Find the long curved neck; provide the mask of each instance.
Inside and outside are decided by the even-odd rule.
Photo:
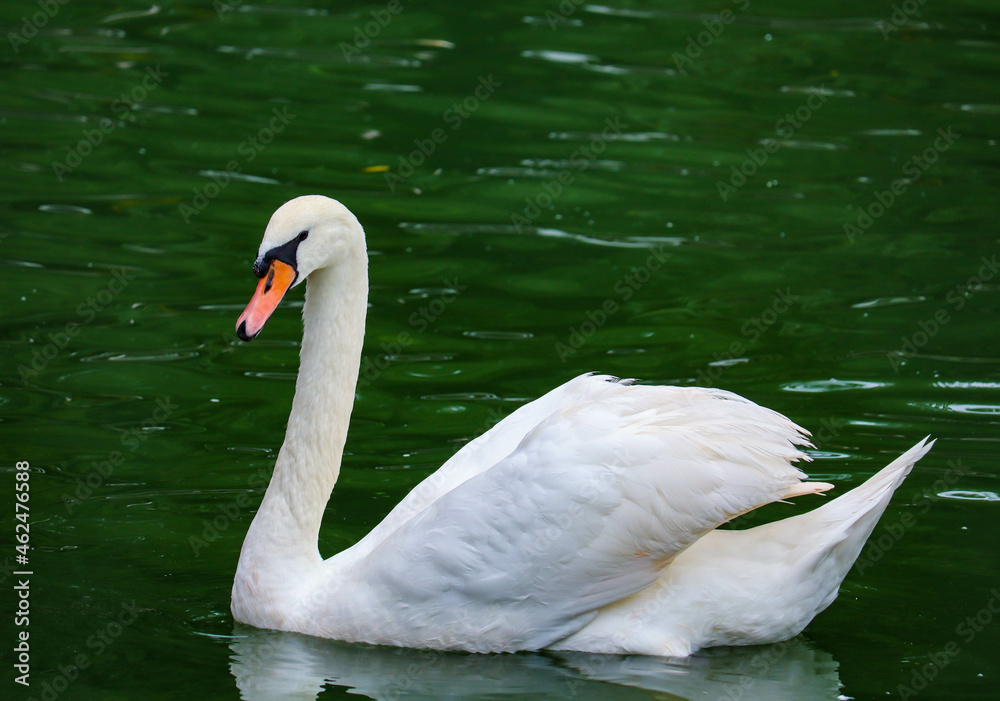
[[[356,388],[363,342],[368,290],[367,256],[363,240],[336,266],[317,270],[308,277],[303,317],[304,329],[296,388],[284,442],[277,458],[271,481],[245,540],[240,560],[240,570],[250,567],[259,575],[265,571],[285,578],[320,562],[317,540],[325,506],[338,477]]]

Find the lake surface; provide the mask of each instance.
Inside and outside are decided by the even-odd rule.
[[[0,132],[3,358],[0,398],[4,509],[4,661],[11,660],[19,631],[30,631],[30,688],[5,664],[4,699],[538,698],[653,699],[995,699],[1000,693],[1000,322],[998,183],[1000,179],[1000,7],[993,3],[622,2],[180,3],[4,2]],[[340,482],[327,511],[320,549],[328,556],[360,539],[415,484],[498,418],[580,372],[599,371],[649,382],[722,387],[782,412],[815,433],[811,475],[850,489],[929,433],[938,443],[901,487],[835,603],[792,642],[760,648],[713,650],[685,660],[544,653],[484,656],[370,648],[235,627],[228,594],[240,546],[281,443],[297,367],[302,289],[292,292],[256,342],[238,343],[233,326],[256,285],[250,268],[267,218],[284,200],[310,192],[342,199],[367,227],[372,283],[364,368]],[[17,481],[30,483],[30,551],[18,570],[15,507]],[[12,625],[20,574],[29,566],[30,624]],[[802,498],[754,517],[777,519],[817,505]]]

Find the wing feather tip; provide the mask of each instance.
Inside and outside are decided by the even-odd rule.
[[[833,484],[821,482],[799,482],[791,487],[782,498],[784,499],[807,495],[817,494],[821,494],[834,488]]]

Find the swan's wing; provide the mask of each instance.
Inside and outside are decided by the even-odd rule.
[[[492,467],[515,450],[527,433],[561,408],[574,406],[583,401],[599,387],[616,380],[607,376],[585,374],[568,381],[539,398],[518,408],[484,433],[465,445],[437,470],[422,481],[402,499],[382,521],[360,541],[349,549],[351,559],[358,559],[368,554],[391,533],[427,508],[442,496],[470,478]]]
[[[392,532],[350,570],[365,589],[370,633],[358,639],[405,646],[450,647],[482,651],[542,648],[584,626],[599,608],[646,588],[676,555],[706,532],[735,515],[803,490],[803,474],[790,462],[803,457],[794,444],[805,444],[804,432],[782,416],[725,391],[696,388],[646,387],[602,381],[588,383],[586,395],[574,404],[560,407],[534,427],[504,459],[455,486]],[[829,487],[817,483],[812,492]]]

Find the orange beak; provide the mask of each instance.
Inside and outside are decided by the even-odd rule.
[[[242,340],[247,341],[251,340],[258,335],[267,321],[297,277],[297,273],[292,266],[277,260],[272,261],[265,276],[259,282],[255,293],[244,311],[239,318],[236,326],[237,334]]]

